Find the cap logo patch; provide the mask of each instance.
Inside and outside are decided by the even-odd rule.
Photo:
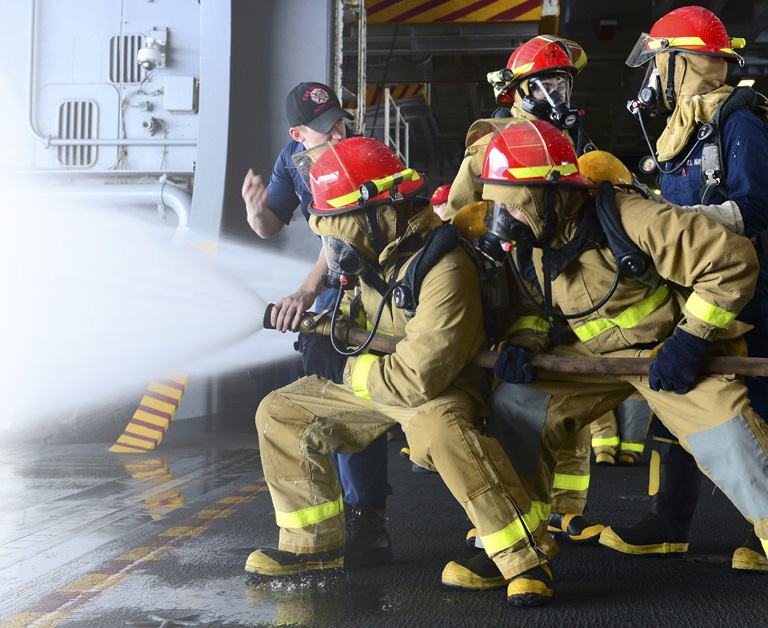
[[[329,100],[329,96],[326,90],[317,86],[310,91],[310,96],[311,100],[317,104],[324,104]]]

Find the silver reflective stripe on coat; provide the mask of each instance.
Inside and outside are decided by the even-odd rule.
[[[510,384],[502,382],[495,388],[490,400],[491,416],[488,422],[488,435],[497,439],[512,463],[517,473],[524,476],[531,476],[536,473],[539,457],[542,433],[547,409],[551,396],[533,388],[522,384]]]
[[[727,422],[717,427],[687,436],[692,453],[699,464],[713,479],[744,516],[754,520],[768,519],[768,459],[741,413]]]

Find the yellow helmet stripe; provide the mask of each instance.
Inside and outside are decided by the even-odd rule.
[[[336,198],[327,200],[327,202],[331,207],[336,208],[342,207],[356,202],[361,196],[359,190],[355,191],[347,194]]]
[[[398,173],[379,179],[372,181],[376,186],[380,193],[398,183],[419,180],[420,176],[418,172],[409,168]],[[326,201],[332,207],[337,208],[357,202],[361,195],[358,189],[348,194]]]
[[[529,71],[534,65],[533,61],[529,63],[521,65],[513,70],[514,79],[515,78]]]
[[[556,171],[563,175],[571,174],[579,171],[575,163],[568,164],[549,166],[550,165],[518,168],[510,168],[509,171],[514,177],[522,179],[525,178],[546,178],[551,172]]]
[[[699,37],[679,37],[675,38],[659,38],[648,42],[648,50],[654,50],[663,47],[661,43],[665,40],[669,43],[665,46],[670,48],[684,46],[692,46],[697,45],[704,46],[705,42]]]

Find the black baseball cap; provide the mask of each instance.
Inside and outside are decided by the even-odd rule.
[[[304,82],[296,86],[287,96],[285,106],[287,120],[292,127],[304,125],[319,133],[328,133],[337,121],[343,117],[353,120],[353,116],[342,108],[338,98],[332,89],[326,85],[318,82]]]

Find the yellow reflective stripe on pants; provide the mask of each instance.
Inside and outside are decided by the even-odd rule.
[[[370,354],[364,354],[359,356],[356,360],[350,376],[350,383],[355,395],[360,398],[369,400],[371,399],[367,385],[368,376],[371,369],[378,357]]]
[[[514,545],[528,536],[528,532],[531,532],[539,526],[541,520],[536,508],[533,507],[528,513],[522,516],[522,520],[518,519],[504,528],[492,534],[480,537],[487,554],[491,556]]]
[[[685,306],[689,312],[701,320],[722,329],[727,328],[734,319],[736,315],[709,303],[704,300],[694,292],[687,300]]]
[[[532,510],[537,516],[540,521],[544,522],[548,521],[551,510],[551,504],[542,502],[534,501],[532,504]]]
[[[608,438],[592,438],[591,443],[592,447],[611,446],[618,446],[620,441],[618,437],[612,437]]]
[[[620,451],[632,451],[636,452],[643,453],[644,449],[644,443],[639,443],[621,442],[619,448]]]
[[[614,327],[631,328],[635,326],[664,303],[669,293],[669,288],[665,285],[661,285],[654,293],[623,311],[620,315],[612,319],[595,319],[573,329],[580,341],[585,342]]]
[[[581,491],[589,488],[590,475],[576,475],[562,474],[554,473],[553,488],[568,490],[572,490]]]
[[[314,506],[309,507],[298,511],[287,513],[276,511],[275,515],[277,526],[284,528],[303,528],[326,520],[339,514],[343,508],[343,501],[341,495],[335,502],[327,502]]]

